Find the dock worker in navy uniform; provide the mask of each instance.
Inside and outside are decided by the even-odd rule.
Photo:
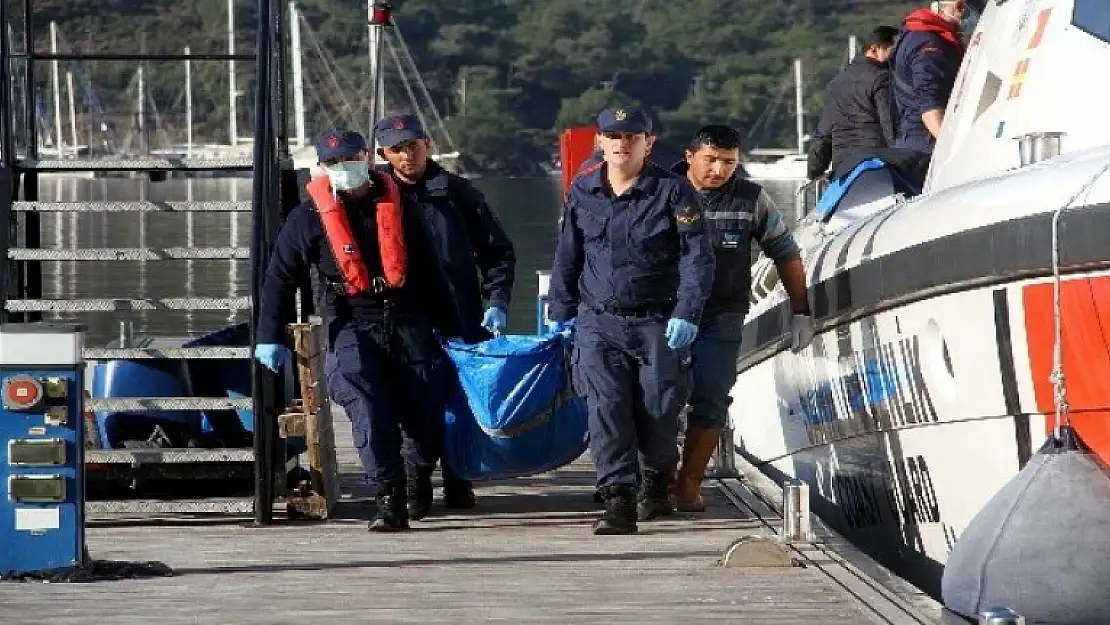
[[[713,252],[696,194],[685,179],[645,161],[654,140],[650,118],[639,108],[607,108],[598,117],[599,143],[605,159],[573,180],[563,207],[549,291],[549,327],[555,332],[573,332],[574,385],[587,402],[591,455],[597,470],[597,488],[605,505],[603,516],[594,526],[595,535],[636,533],[638,523],[670,512],[669,486],[679,458],[677,443],[679,414],[689,393],[689,347],[695,339],[713,275]]]
[[[316,145],[319,163],[327,173],[307,184],[310,199],[291,211],[279,233],[265,275],[260,303],[255,359],[276,372],[290,356],[284,342],[283,302],[291,298],[297,285],[307,280],[310,267],[316,268],[328,321],[327,381],[332,400],[344,408],[351,420],[354,443],[376,498],[378,512],[368,528],[372,531],[400,531],[408,528],[401,426],[414,441],[423,467],[433,465],[442,443],[445,362],[427,313],[426,279],[420,265],[423,251],[411,248],[402,196],[390,176],[370,171],[370,154],[364,138],[354,131],[325,132]]]
[[[894,102],[898,111],[896,148],[907,148],[926,155],[931,155],[940,132],[946,107],[953,90],[964,52],[960,29],[971,16],[967,0],[941,0],[930,2],[929,7],[916,10],[903,19],[903,32],[896,41],[891,59]]]
[[[705,509],[701,488],[708,463],[728,422],[731,389],[736,382],[743,326],[748,309],[751,283],[751,248],[754,241],[774,263],[792,304],[793,314],[790,329],[791,350],[797,352],[808,346],[813,339],[814,325],[809,309],[805,271],[799,248],[770,197],[760,185],[737,176],[742,138],[737,130],[725,125],[708,125],[699,129],[685,151],[684,160],[673,167],[674,172],[687,178],[698,193],[704,220],[712,237],[715,259],[715,273],[709,298],[704,310],[698,335],[692,347],[692,390],[682,453],[682,464],[675,481],[674,491],[676,508],[683,512],[699,512]]]
[[[379,154],[389,163],[382,169],[390,173],[416,215],[414,222],[428,242],[435,267],[433,279],[438,289],[432,299],[436,304],[431,312],[434,325],[443,338],[479,342],[505,330],[515,273],[516,258],[513,245],[481,192],[463,177],[449,172],[429,157],[430,141],[417,117],[410,114],[395,114],[383,118],[375,124],[375,139]],[[420,519],[429,513],[433,495],[430,468],[411,461],[408,465],[409,509],[411,518]],[[456,475],[444,460],[441,464],[444,491],[443,502],[446,508],[467,509],[476,504],[471,483]],[[406,456],[411,451],[412,441],[406,437]]]

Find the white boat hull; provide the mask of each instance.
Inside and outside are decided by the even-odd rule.
[[[1028,380],[1028,362],[1020,363],[1020,349],[1007,363],[999,356],[996,332],[1006,332],[1012,345],[1024,345],[1022,322],[1008,312],[1021,307],[1022,282],[933,298],[872,316],[819,335],[806,354],[781,353],[742,373],[734,390],[731,416],[738,450],[774,478],[798,478],[810,484],[814,511],[862,548],[929,593],[939,594],[940,572],[955,539],[983,504],[1011,478],[1045,438],[1044,415],[1009,414],[1002,367],[1020,368]],[[1008,328],[995,323],[999,314],[1009,315]],[[872,375],[856,375],[871,365]],[[951,373],[945,362],[945,347],[951,362]]]
[[[733,390],[731,416],[736,449],[773,478],[798,478],[810,484],[813,510],[888,567],[937,597],[942,569],[953,544],[982,506],[1013,476],[1044,441],[1055,422],[1051,374],[1054,330],[1051,248],[1053,212],[1076,198],[1060,219],[1064,361],[1072,417],[1082,439],[1106,460],[1110,453],[1110,251],[1101,240],[1110,223],[1110,151],[1110,147],[1069,155],[901,202],[889,198],[842,210],[825,225],[808,216],[795,232],[807,266],[810,298],[820,329],[812,345],[796,355],[786,348],[790,305],[766,258],[760,258],[753,269],[753,306],[745,326],[740,375]]]

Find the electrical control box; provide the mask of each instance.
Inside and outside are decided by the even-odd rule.
[[[0,573],[46,573],[82,564],[85,550],[84,493],[84,392],[83,328],[79,326],[34,323],[0,325],[0,495]]]

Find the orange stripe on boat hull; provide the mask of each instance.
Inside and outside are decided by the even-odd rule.
[[[1061,284],[1063,364],[1070,421],[1084,443],[1093,449],[1102,460],[1110,462],[1110,328],[1110,275],[1090,278],[1069,279]],[[1053,384],[1050,379],[1054,363],[1054,319],[1053,286],[1050,282],[1023,287],[1023,300],[1029,357],[1037,410],[1048,416],[1045,434],[1050,434],[1054,424],[1055,404]]]

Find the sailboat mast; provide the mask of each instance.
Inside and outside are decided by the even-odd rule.
[[[237,113],[236,102],[237,98],[236,77],[236,61],[232,58],[228,63],[229,107],[229,129],[230,145],[233,147],[237,146],[238,133],[237,128]],[[228,54],[235,54],[234,0],[227,0],[228,27],[227,31],[228,43]]]
[[[369,57],[372,80],[370,116],[370,124],[367,132],[371,148],[373,148],[373,126],[384,109],[384,82],[382,74],[382,54],[385,35],[385,29],[391,21],[391,6],[384,2],[368,0],[368,11]]]
[[[61,109],[60,70],[59,60],[55,57],[51,63],[51,67],[54,113],[55,147],[59,158],[63,156],[62,139],[62,118]],[[51,52],[54,56],[58,54],[58,38],[57,25],[55,21],[50,21]]]
[[[294,107],[294,116],[296,144],[303,147],[306,142],[304,90],[302,62],[302,50],[299,14],[295,2],[291,1],[289,5],[289,22],[291,31],[292,63]]]
[[[185,87],[186,109],[186,158],[192,158],[193,150],[193,111],[191,59],[186,58],[184,62],[185,64]],[[192,54],[189,46],[184,46],[184,54],[187,58]]]
[[[799,154],[804,153],[804,136],[805,132],[804,127],[803,93],[802,62],[798,57],[794,62],[796,101],[796,120],[797,150]]]

